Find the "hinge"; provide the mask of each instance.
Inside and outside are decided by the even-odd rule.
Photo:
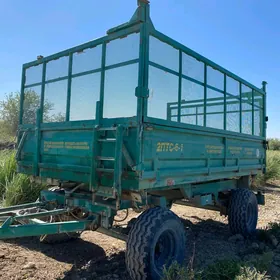
[[[138,97],[148,98],[149,96],[149,89],[147,88],[141,87],[137,86],[139,87],[136,87],[135,92],[135,96]]]

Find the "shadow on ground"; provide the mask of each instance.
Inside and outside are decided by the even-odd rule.
[[[273,193],[277,192],[275,193],[280,193],[280,189],[279,185],[268,183],[267,183],[264,189],[263,187],[263,190],[267,193]]]
[[[66,243],[54,244],[53,245],[40,243],[38,238],[34,237],[30,238],[20,238],[8,241],[9,243],[18,245],[33,251],[37,251],[42,253],[49,257],[61,262],[78,265],[84,263],[97,257],[105,257],[105,253],[103,249],[99,246],[93,243],[86,241],[82,239],[77,239]]]
[[[59,280],[95,279],[107,279],[106,276],[108,276],[108,279],[112,279],[112,275],[117,279],[130,279],[126,271],[125,264],[125,252],[120,252],[120,253],[107,256],[103,248],[91,242],[81,239],[71,241],[52,245],[40,243],[38,238],[33,237],[31,238],[20,238],[6,241],[6,242],[20,246],[28,249],[28,250],[40,252],[51,258],[55,259],[57,261],[65,263],[72,264],[72,268],[68,271],[65,272],[64,276],[58,279]]]
[[[64,274],[60,280],[93,279],[121,279],[126,280],[130,279],[126,271],[125,262],[125,252],[123,251],[107,256],[103,248],[90,242],[80,239],[71,242],[52,245],[41,244],[37,238],[25,238],[21,239],[11,240],[9,242],[26,248],[30,250],[39,251],[48,256],[58,261],[73,264],[72,268]],[[186,250],[187,254],[186,265],[192,262],[194,269],[202,269],[211,264],[219,260],[232,259],[238,260],[243,260],[245,256],[253,253],[258,254],[258,252],[252,251],[252,243],[255,239],[246,239],[236,242],[230,240],[231,235],[227,224],[210,219],[204,220],[195,216],[185,216],[186,219],[181,219],[186,229],[187,239],[187,246]],[[194,223],[189,220],[191,218]]]

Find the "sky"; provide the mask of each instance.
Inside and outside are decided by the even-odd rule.
[[[194,50],[260,88],[263,80],[268,81],[267,92],[267,114],[269,118],[267,134],[268,137],[280,137],[279,87],[280,67],[280,19],[279,14],[280,2],[276,0],[245,0],[226,1],[220,0],[151,0],[151,17],[156,29]],[[3,99],[5,93],[16,91],[20,88],[22,64],[36,59],[37,55],[46,56],[71,47],[94,39],[103,36],[108,29],[129,20],[136,7],[137,0],[129,0],[115,1],[111,0],[95,1],[84,0],[78,1],[73,0],[47,1],[27,0],[0,0],[0,100]]]

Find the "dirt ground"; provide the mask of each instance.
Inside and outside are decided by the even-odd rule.
[[[81,239],[72,242],[53,245],[40,244],[37,238],[25,238],[5,241],[1,241],[0,246],[0,279],[4,280],[29,279],[47,280],[58,279],[63,280],[100,279],[129,279],[125,266],[125,243],[121,241],[96,232],[87,231],[82,234]],[[263,243],[252,240],[237,240],[231,236],[227,224],[227,219],[221,216],[217,212],[193,208],[184,206],[174,205],[171,209],[181,217],[186,229],[188,239],[187,246],[188,261],[194,255],[193,267],[199,269],[217,260],[230,258],[246,260],[259,254],[261,247],[262,252],[272,252],[274,255],[274,263],[270,269],[269,274],[274,276],[274,280],[280,273],[280,245],[276,246],[272,248]],[[260,206],[258,228],[264,228],[270,222],[280,222],[280,192],[271,189],[266,195],[266,206]],[[130,217],[136,216],[133,212]]]

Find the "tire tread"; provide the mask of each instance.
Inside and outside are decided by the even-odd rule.
[[[175,219],[183,226],[178,216],[171,211],[167,209],[158,207],[148,209],[144,212],[138,217],[129,234],[127,242],[126,259],[126,265],[129,273],[132,279],[140,280],[149,279],[149,252],[150,240],[156,230],[166,218]]]

